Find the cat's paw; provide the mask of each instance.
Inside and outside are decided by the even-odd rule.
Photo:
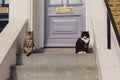
[[[86,54],[86,52],[85,51],[81,51],[76,54]]]

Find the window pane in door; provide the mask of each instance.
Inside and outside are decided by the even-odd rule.
[[[9,0],[4,0],[5,5],[6,4],[9,4]]]
[[[78,4],[82,3],[82,0],[69,0],[69,4]]]
[[[61,4],[61,0],[50,0],[50,4]]]

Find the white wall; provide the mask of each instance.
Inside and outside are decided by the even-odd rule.
[[[99,68],[99,72],[102,74],[99,75],[99,79],[102,80],[120,80],[120,75],[119,77],[120,71],[120,59],[119,55],[120,53],[120,49],[117,43],[117,41],[115,37],[115,35],[112,28],[111,32],[112,31],[111,33],[112,37],[111,35],[112,43],[112,47],[109,51],[109,49],[107,49],[107,21],[106,17],[107,19],[106,12],[106,7],[104,3],[104,0],[91,0],[91,5],[90,9],[91,13],[91,24],[93,28],[94,32],[95,42],[95,50],[97,54],[97,59]]]
[[[86,0],[88,1],[85,0],[86,10],[86,30],[88,30],[90,35],[90,41],[89,48],[95,49],[94,48],[94,37],[93,26],[92,28],[93,25],[91,23],[91,0]]]
[[[12,19],[20,19],[27,18],[28,14],[27,13],[28,9],[27,11],[28,5],[27,0],[9,0],[10,5],[8,6],[10,6],[9,9],[9,17],[10,21]]]
[[[16,63],[16,52],[17,54],[19,50],[17,50],[21,48],[21,45],[18,44],[23,44],[24,39],[24,35],[26,34],[24,34],[26,30],[26,24],[25,26],[26,21],[25,19],[21,20],[18,20],[14,19],[16,20],[11,20],[10,22],[1,33],[0,36],[0,45],[1,43],[0,48],[0,80],[5,80],[9,78],[10,78],[10,67],[11,65],[15,65]],[[19,38],[17,37],[20,37],[20,40],[18,40]]]
[[[27,3],[28,4],[27,0],[9,0],[10,5],[9,6],[9,23],[5,28],[0,35],[0,45],[1,43],[0,48],[0,80],[5,80],[9,78],[10,76],[10,67],[11,65],[15,65],[16,63],[16,54],[18,51],[18,49],[22,49],[21,46],[22,44],[23,46],[23,41],[25,37],[25,33],[26,29],[25,26],[23,30],[23,27],[25,22],[28,17],[28,12],[27,14],[28,7]],[[17,36],[23,36],[19,39],[21,40],[16,39],[19,37]],[[20,33],[22,30],[22,35]]]
[[[28,31],[32,31],[33,29],[34,33],[34,37],[35,47],[38,48],[39,48],[39,43],[38,45],[39,41],[39,25],[41,25],[39,21],[39,8],[40,0],[10,0],[9,15],[9,21],[11,21],[13,19],[28,19],[28,25],[27,29]]]
[[[2,59],[2,61],[0,64],[0,80],[5,80],[9,78],[10,78],[10,66],[15,64],[16,62],[16,54],[17,50],[16,52],[17,48],[16,50],[17,46],[15,45],[16,43],[16,41],[15,41],[8,52],[9,54],[6,55],[4,59]],[[1,53],[4,54],[4,53],[5,52]],[[3,49],[2,47],[1,49]],[[5,44],[4,43],[4,45],[5,45]],[[1,58],[1,55],[0,57]],[[1,60],[1,59],[0,59],[0,60]]]
[[[44,14],[45,16],[44,9],[45,11],[44,2],[46,0],[40,0],[40,9],[39,7],[40,17],[39,15],[40,19],[39,24],[40,27],[39,30],[40,28],[39,33],[39,44],[40,48],[43,48],[44,46],[44,22],[45,24],[44,19]]]
[[[40,15],[42,12],[40,12],[40,2],[45,0],[33,0],[33,26],[34,36],[34,40],[36,49],[39,49],[40,46],[39,43],[41,40],[39,40],[39,38],[40,36],[38,35],[41,35],[39,32],[41,25],[40,18],[41,20]],[[43,15],[43,17],[44,17],[44,16]],[[44,21],[44,20],[43,19],[43,21]],[[43,22],[43,24],[44,24],[44,23]],[[44,33],[44,30],[43,31]]]

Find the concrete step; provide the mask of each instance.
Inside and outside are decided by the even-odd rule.
[[[23,64],[21,65],[13,66],[11,69],[12,73],[11,74],[11,80],[98,80],[97,75],[98,77],[98,72],[96,63],[96,59],[95,54],[91,53],[87,54],[48,54],[50,53],[46,54],[35,53],[37,54],[32,54],[28,57],[24,54],[21,55],[21,58],[19,55],[18,61],[19,61]]]
[[[57,66],[52,67],[54,66],[51,67],[49,66],[40,67],[42,66],[17,66],[15,67],[14,68],[14,72],[13,76],[11,80],[98,80],[97,77],[97,68],[93,67],[82,67],[78,66],[76,67],[77,66],[72,67],[70,65],[69,67],[59,66],[55,67]]]
[[[25,54],[22,54],[21,59],[21,60],[22,65],[30,65],[28,66],[33,65],[40,66],[38,65],[45,66],[51,66],[49,65],[56,66],[63,66],[61,65],[66,66],[89,66],[93,67],[97,65],[96,64],[95,54],[91,53],[87,54],[33,54],[28,57],[27,58]]]

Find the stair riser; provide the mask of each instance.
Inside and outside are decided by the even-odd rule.
[[[23,56],[22,59],[22,64],[25,65],[47,65],[45,66],[50,65],[63,65],[68,66],[66,65],[73,66],[71,65],[76,66],[80,66],[78,65],[85,66],[95,66],[96,65],[95,62],[95,57],[92,55],[87,55],[89,56],[83,55],[40,55],[42,56],[38,55],[40,56],[33,56],[32,58]]]

